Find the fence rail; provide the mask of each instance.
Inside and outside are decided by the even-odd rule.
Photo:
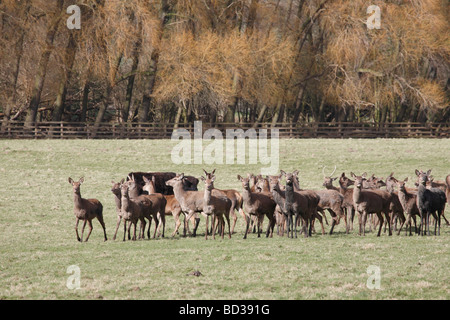
[[[30,127],[25,127],[23,122],[12,121],[0,124],[0,139],[7,139],[166,139],[170,138],[174,129],[174,123],[133,123],[129,124],[111,123],[102,123],[97,126],[91,123],[59,122],[38,122]],[[280,138],[420,138],[450,138],[450,126],[445,123],[414,123],[410,122],[400,123],[386,123],[381,125],[373,123],[337,122],[315,122],[311,123],[281,123],[274,127],[278,130]],[[211,128],[219,129],[225,134],[226,129],[240,129],[247,130],[253,128],[253,124],[227,123],[219,123],[211,124],[202,122],[202,133]],[[185,129],[194,135],[194,124],[178,124],[178,129]],[[271,129],[271,123],[261,123],[254,129]]]

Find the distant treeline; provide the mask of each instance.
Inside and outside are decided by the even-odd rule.
[[[210,122],[281,123],[344,121],[354,122],[369,121],[376,123],[411,122],[449,123],[450,117],[450,32],[449,2],[445,0],[394,0],[369,2],[361,0],[143,0],[54,0],[0,0],[0,115],[4,128],[10,120],[24,121],[25,126],[31,126],[37,121],[60,121],[100,123],[107,122],[131,122],[186,123],[198,120]]]

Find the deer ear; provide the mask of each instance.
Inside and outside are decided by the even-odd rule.
[[[207,180],[202,176],[199,178],[203,181]]]
[[[286,175],[286,172],[284,170],[280,170],[280,172],[281,176]]]
[[[365,171],[362,175],[363,179],[364,178],[368,175],[367,174]]]
[[[427,172],[427,175],[430,175],[432,170],[433,169],[429,169]]]
[[[242,177],[239,175],[237,175],[237,179],[242,181]]]
[[[84,177],[82,177],[79,179],[79,183],[83,183],[84,181]]]
[[[296,170],[292,173],[296,176],[297,176],[299,172],[299,170]]]
[[[331,178],[331,181],[335,181],[337,178],[336,176],[335,178]]]
[[[351,177],[356,177],[356,175],[352,172],[350,173]],[[344,173],[343,174],[344,176]]]
[[[155,176],[152,176],[152,182],[155,183],[156,183],[156,179]]]
[[[74,182],[72,178],[69,177],[68,180],[69,183],[72,184],[74,183],[72,182]]]
[[[420,174],[420,172],[416,169],[415,168],[415,173],[418,177]]]
[[[149,180],[147,177],[143,176],[143,179],[146,184],[147,182],[148,184]]]
[[[214,182],[215,180],[215,176],[212,176],[211,181]]]
[[[405,182],[408,181],[408,177],[407,176],[404,180]]]
[[[216,170],[216,167],[212,172],[211,174],[214,174]]]

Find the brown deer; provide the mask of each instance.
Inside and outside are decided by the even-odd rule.
[[[208,175],[206,179],[201,175],[201,179],[205,184],[204,197],[203,210],[203,214],[206,215],[206,226],[205,239],[207,239],[208,233],[208,220],[210,215],[214,216],[213,217],[213,228],[212,226],[213,239],[215,239],[216,228],[215,221],[217,224],[221,223],[221,236],[223,240],[224,234],[225,225],[223,217],[225,216],[228,226],[229,238],[231,238],[230,223],[230,212],[235,210],[232,206],[232,201],[227,197],[223,195],[218,195],[216,196],[212,195],[214,188],[214,183],[215,177],[213,174],[210,178]]]
[[[151,201],[147,199],[131,199],[129,192],[130,191],[128,182],[121,184],[121,215],[124,220],[124,230],[123,241],[125,241],[126,231],[126,226],[128,221],[129,223],[128,233],[129,232],[132,224],[134,227],[134,231],[132,239],[134,242],[136,239],[136,234],[137,222],[141,221],[142,228],[139,233],[139,239],[144,238],[144,232],[146,223],[144,217],[148,215],[148,212],[151,205]]]
[[[402,226],[405,221],[404,209],[399,198],[399,193],[393,188],[397,185],[397,181],[398,180],[393,177],[394,173],[392,171],[391,173],[386,179],[385,186],[386,184],[386,191],[390,193],[392,198],[391,200],[390,211],[391,211],[390,222],[394,227],[394,231],[396,231],[396,223],[397,219],[400,219]]]
[[[328,225],[323,209],[319,205],[321,200],[319,195],[317,191],[314,190],[302,189],[301,190],[298,175],[299,171],[296,170],[292,172],[293,178],[293,183],[294,191],[298,192],[306,196],[308,200],[308,205],[312,215],[311,225],[311,229],[314,230],[314,223],[315,219],[319,220],[320,224],[321,224],[322,234],[325,234],[325,230],[324,228],[322,216],[325,218],[327,225]],[[282,174],[285,171],[281,170]],[[325,206],[325,201],[323,203]],[[283,174],[286,175],[286,173]]]
[[[158,193],[145,195],[146,194],[141,194],[140,187],[132,175],[127,182],[129,186],[129,190],[130,198],[143,202],[148,203],[150,206],[149,210],[145,212],[145,216],[149,221],[149,226],[147,234],[148,238],[150,238],[150,230],[152,217],[155,221],[155,230],[153,236],[154,239],[157,233],[160,234],[161,223],[163,227],[162,236],[164,238],[165,226],[165,212],[166,200],[162,194]]]
[[[84,178],[82,176],[77,183],[71,178],[69,176],[68,181],[73,187],[74,201],[74,213],[76,217],[76,221],[75,228],[76,232],[77,240],[81,242],[83,241],[83,236],[85,227],[87,222],[89,225],[89,231],[85,241],[87,242],[92,231],[92,220],[97,217],[103,229],[104,233],[104,241],[107,241],[106,231],[105,224],[103,218],[103,207],[100,201],[96,199],[85,199],[81,197],[80,188],[81,184],[84,182]],[[81,234],[81,239],[79,236],[78,229],[78,225],[80,219],[84,221]]]
[[[401,230],[404,224],[405,226],[405,231],[407,234],[407,229],[409,225],[409,235],[412,236],[411,227],[411,218],[413,218],[416,232],[417,234],[416,216],[420,217],[420,213],[418,209],[416,200],[417,194],[417,190],[413,190],[406,187],[406,182],[409,180],[406,177],[402,182],[394,178],[394,182],[395,181],[398,188],[398,198],[403,208],[404,214],[407,217],[402,222],[398,231],[398,235],[400,235]]]
[[[116,206],[117,220],[116,228],[114,233],[113,240],[117,239],[116,238],[119,226],[122,219],[121,204],[121,184],[123,184],[125,179],[123,179],[119,182],[117,182],[111,181],[112,184],[111,191],[113,193]],[[130,239],[130,234],[128,234],[128,239]]]
[[[336,170],[336,165],[332,173],[328,176],[326,176],[324,171],[325,169],[325,167],[323,167],[322,171],[324,180],[323,185],[326,189],[330,190],[334,190],[339,191],[339,188],[333,186],[333,181],[334,181],[339,177],[332,178],[333,175]]]
[[[237,221],[237,216],[235,211],[239,212],[245,221],[245,214],[243,210],[242,209],[242,205],[243,199],[241,194],[237,191],[233,189],[215,189],[215,187],[212,191],[212,195],[215,196],[225,196],[231,200],[232,205],[232,209],[231,213],[233,220],[233,224],[231,229],[231,233],[234,233],[234,229]],[[209,173],[205,170],[203,169],[207,179],[211,179],[214,175],[216,169]]]
[[[177,175],[173,178],[165,182],[167,185],[172,187],[175,197],[179,203],[182,211],[185,216],[185,231],[186,229],[187,222],[191,217],[195,217],[195,224],[193,234],[194,238],[196,236],[196,232],[200,219],[197,214],[202,212],[204,207],[204,192],[198,191],[188,191],[184,190],[183,185],[184,173],[179,174],[181,175]],[[184,237],[186,234],[184,231]]]
[[[263,192],[251,192],[250,187],[250,178],[245,178],[238,175],[237,178],[241,181],[243,189],[242,195],[243,197],[243,203],[242,207],[246,215],[246,228],[244,236],[244,239],[246,239],[248,233],[250,221],[250,217],[253,215],[259,218],[262,216],[266,215],[269,220],[269,224],[266,233],[266,237],[272,237],[275,221],[274,216],[274,212],[276,204],[269,193]],[[260,237],[261,230],[258,224],[258,237]]]
[[[173,238],[178,232],[179,228],[181,224],[180,216],[182,213],[181,207],[179,203],[173,194],[169,195],[163,195],[166,200],[165,212],[165,216],[173,215],[175,222],[175,228],[172,234]],[[157,193],[155,187],[155,178],[152,176],[152,180],[146,179],[143,189],[145,191],[149,194]],[[190,232],[188,227],[189,234]],[[186,230],[183,232],[186,233]]]
[[[447,202],[450,206],[450,175],[447,175],[445,180],[446,188],[446,192]]]
[[[392,235],[389,218],[390,207],[392,196],[387,191],[381,190],[375,190],[363,189],[363,182],[366,176],[365,172],[361,176],[357,176],[353,173],[351,173],[352,177],[355,178],[355,187],[353,191],[353,201],[356,212],[358,212],[360,229],[359,234],[365,235],[365,225],[367,220],[367,216],[374,213],[376,214],[380,222],[379,230],[377,236],[380,236],[381,230],[383,223],[383,219],[382,212],[388,220],[389,231],[389,235]]]
[[[349,186],[354,185],[354,181],[345,176],[344,171],[339,178],[339,192],[344,196],[344,200],[342,205],[343,207],[347,222],[348,230],[353,230],[353,224],[355,212],[354,204],[353,199],[353,188],[349,188]]]

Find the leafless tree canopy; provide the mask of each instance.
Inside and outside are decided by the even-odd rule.
[[[197,119],[214,122],[238,122],[372,121],[377,123],[407,121],[439,121],[448,123],[450,118],[450,31],[449,2],[445,0],[405,0],[371,1],[381,9],[380,29],[368,29],[367,1],[359,0],[111,0],[46,1],[42,0],[0,0],[0,115],[4,122],[20,120],[28,124],[43,120],[93,122],[189,122]],[[81,10],[80,29],[69,29],[67,8],[75,3]]]

